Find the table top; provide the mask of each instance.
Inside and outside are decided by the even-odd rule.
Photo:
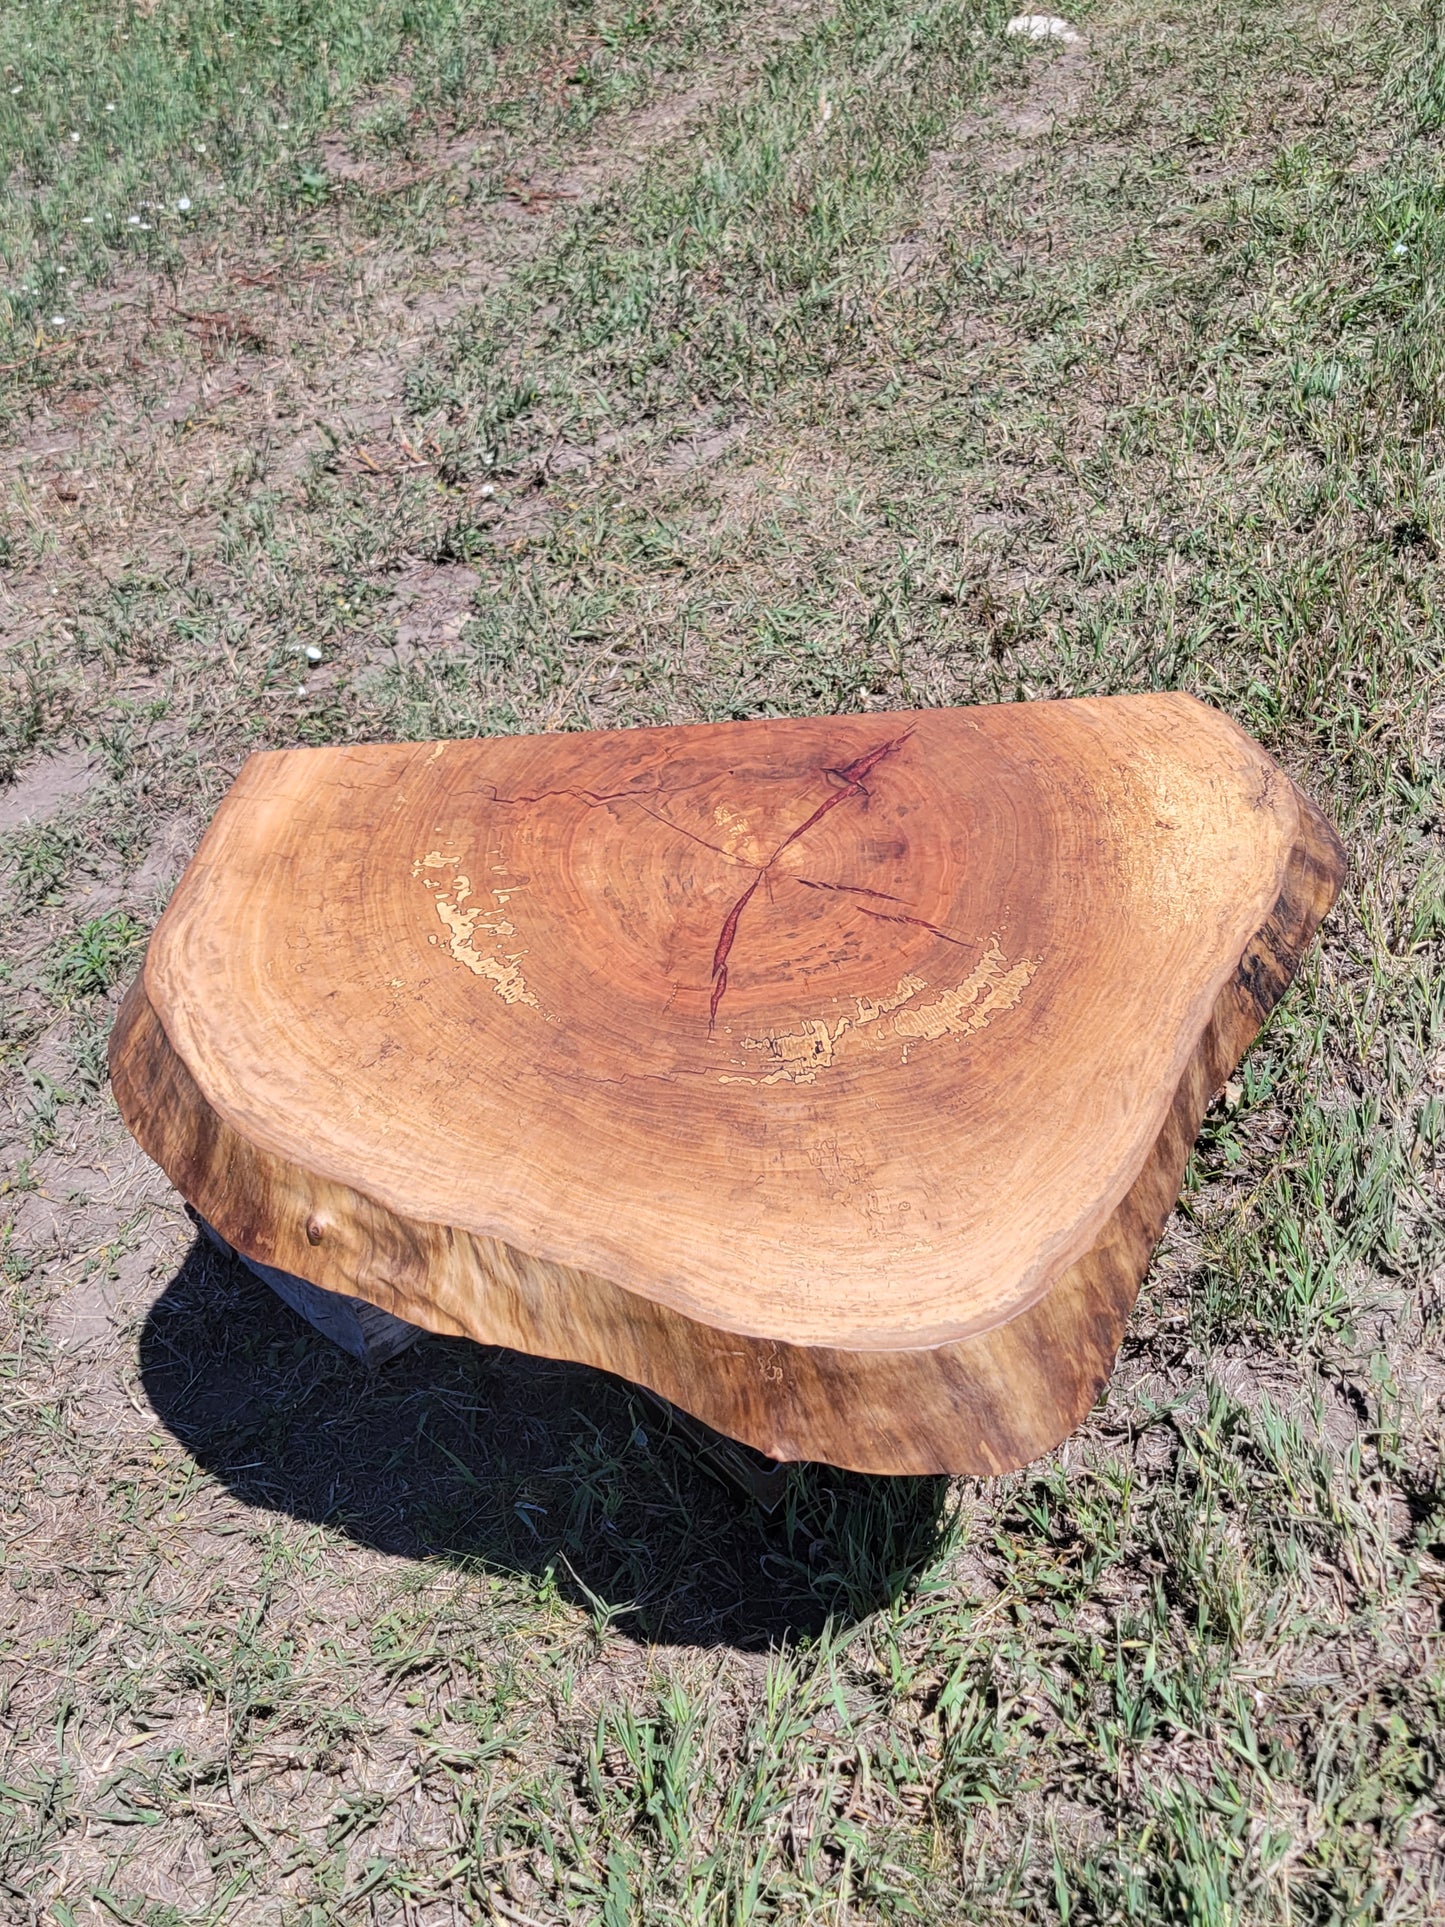
[[[1282,771],[1227,718],[1186,696],[1170,695],[259,754],[243,767],[157,930],[144,971],[148,1004],[210,1111],[257,1152],[372,1202],[397,1223],[447,1228],[715,1331],[791,1347],[896,1352],[953,1345],[1013,1321],[1097,1247],[1155,1151],[1186,1074],[1251,945],[1304,861],[1306,938],[1338,884],[1338,845]],[[490,1335],[486,1280],[449,1284],[436,1323]],[[557,1330],[534,1348],[565,1351]]]

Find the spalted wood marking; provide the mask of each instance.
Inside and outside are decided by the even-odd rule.
[[[272,753],[247,763],[162,920],[112,1038],[112,1081],[130,1127],[193,1205],[246,1255],[429,1328],[608,1367],[768,1454],[887,1472],[995,1472],[1024,1463],[1065,1436],[1101,1390],[1205,1108],[1288,983],[1343,874],[1338,840],[1274,763],[1227,719],[1184,696],[1151,696],[878,716]]]

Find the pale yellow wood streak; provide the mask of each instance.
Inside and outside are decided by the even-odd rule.
[[[497,901],[470,903],[473,893],[470,877],[459,869],[461,859],[433,851],[417,859],[412,868],[414,877],[427,870],[454,871],[450,877],[421,876],[425,886],[435,891],[435,909],[448,938],[448,950],[467,970],[490,981],[504,1004],[523,1003],[537,1009],[537,999],[528,988],[522,966],[527,949],[509,947],[519,933],[504,908],[515,892],[492,888],[488,894]]]
[[[930,987],[919,977],[903,977],[889,999],[856,998],[853,1015],[842,1014],[831,1025],[826,1017],[804,1019],[800,1027],[742,1039],[742,1050],[759,1053],[765,1068],[754,1078],[719,1072],[720,1083],[809,1084],[858,1048],[875,1051],[896,1050],[898,1064],[907,1064],[910,1043],[963,1035],[984,1028],[996,1013],[1014,1008],[1037,969],[1038,959],[1025,959],[1011,965],[1001,952],[995,935],[981,960],[962,982],[924,1002],[914,1001]]]

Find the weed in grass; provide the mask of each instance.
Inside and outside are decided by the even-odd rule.
[[[145,935],[141,926],[125,911],[110,911],[84,922],[54,958],[48,974],[51,987],[61,999],[73,1000],[109,990],[134,960]]]
[[[10,835],[6,840],[4,859],[10,876],[12,893],[23,911],[58,900],[61,888],[84,851],[85,843],[79,831],[67,825],[52,822]]]

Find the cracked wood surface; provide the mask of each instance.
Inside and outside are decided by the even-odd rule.
[[[960,710],[269,753],[248,761],[163,917],[112,1037],[112,1080],[126,1122],[187,1199],[243,1253],[431,1328],[609,1368],[779,1459],[818,1458],[863,1471],[993,1473],[1025,1463],[1063,1438],[1101,1390],[1205,1108],[1288,983],[1343,874],[1334,832],[1266,754],[1223,716],[1186,696],[1152,695]]]

